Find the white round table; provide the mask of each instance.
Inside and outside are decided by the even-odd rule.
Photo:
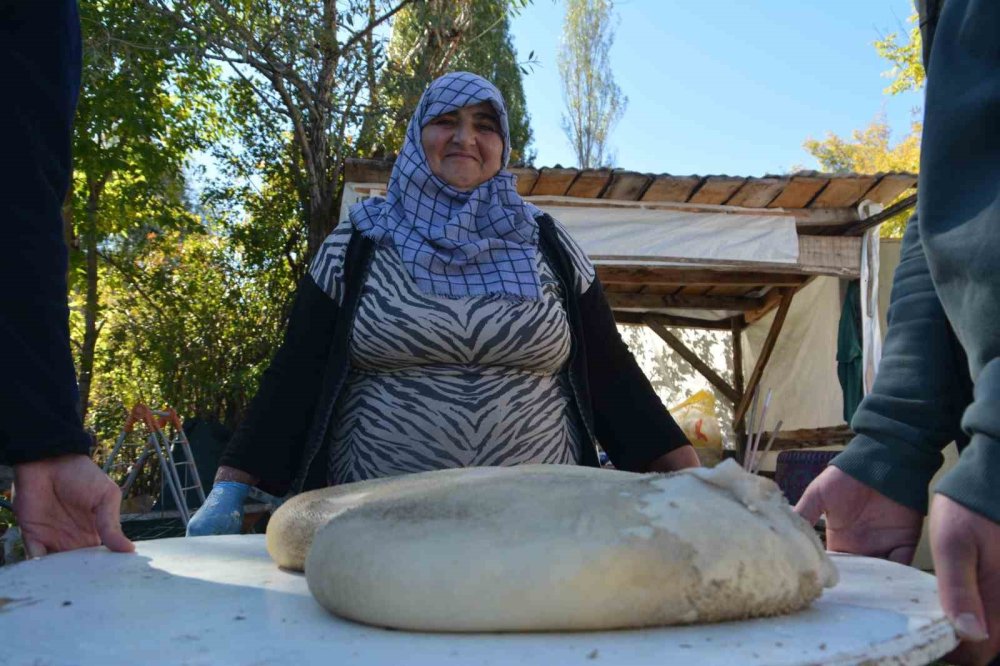
[[[871,558],[834,555],[842,581],[807,610],[791,616],[731,623],[610,632],[543,634],[421,634],[380,629],[346,621],[329,614],[312,599],[303,575],[278,569],[266,553],[262,535],[149,541],[137,543],[137,554],[121,555],[99,548],[53,555],[0,569],[0,664],[131,664],[354,664],[461,665],[517,664],[521,666],[567,664],[649,665],[818,664],[924,664],[950,651],[958,643],[938,604],[934,577],[914,569]]]

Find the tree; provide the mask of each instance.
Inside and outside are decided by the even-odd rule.
[[[879,55],[893,64],[893,68],[882,75],[892,79],[891,84],[883,91],[887,94],[893,95],[912,90],[919,90],[923,87],[925,79],[922,57],[922,38],[919,26],[919,15],[915,13],[909,17],[908,21],[912,26],[909,31],[908,38],[905,43],[898,43],[898,33],[891,33],[873,43]]]
[[[363,130],[358,152],[395,153],[400,150],[407,123],[423,92],[431,81],[449,71],[461,70],[476,73],[494,83],[504,96],[508,109],[512,163],[531,162],[532,158],[529,148],[532,138],[522,81],[523,66],[519,62],[510,33],[510,17],[526,4],[526,0],[428,0],[407,7],[400,12],[394,21],[388,49],[388,61],[379,84],[379,101],[386,112],[369,115],[370,126]]]
[[[198,58],[170,55],[143,48],[137,44],[155,34],[166,40],[170,35],[170,26],[141,11],[128,0],[89,0],[80,4],[84,54],[83,77],[74,134],[74,175],[68,219],[73,262],[69,279],[78,313],[82,312],[82,334],[74,337],[78,341],[77,354],[82,415],[88,411],[97,345],[102,323],[100,259],[121,251],[133,241],[141,241],[146,229],[190,226],[198,222],[183,207],[183,169],[192,151],[203,147],[215,136],[214,109],[215,72]]]
[[[563,117],[563,129],[574,149],[580,169],[609,165],[613,160],[608,143],[610,131],[623,115],[628,101],[615,82],[610,67],[609,54],[614,38],[612,23],[612,0],[568,0],[558,63],[567,113]]]
[[[384,39],[378,30],[413,0],[255,0],[137,0],[141,4],[174,23],[180,34],[191,40],[205,57],[229,65],[231,75],[240,81],[244,95],[252,95],[256,102],[245,107],[258,115],[244,125],[256,128],[256,141],[275,155],[283,151],[286,143],[295,149],[292,175],[304,214],[306,238],[305,260],[313,256],[337,220],[343,163],[353,152],[353,143],[368,106],[369,86],[384,62]],[[273,139],[261,141],[268,133]]]
[[[806,139],[803,147],[817,159],[823,169],[836,173],[853,173],[872,174],[889,171],[918,173],[922,123],[913,120],[909,133],[896,143],[892,143],[892,133],[884,113],[876,116],[866,128],[853,131],[851,139],[844,139],[830,131],[824,140]],[[918,19],[915,13],[908,21],[913,24],[906,43],[899,43],[897,34],[892,33],[874,43],[878,54],[893,64],[893,68],[882,75],[892,79],[892,83],[883,91],[889,96],[912,90],[918,90],[924,85],[924,73],[921,57],[921,36],[917,23]],[[909,212],[902,212],[881,225],[880,235],[887,238],[901,237],[909,216]],[[900,201],[913,193],[909,190],[901,194],[896,201]]]

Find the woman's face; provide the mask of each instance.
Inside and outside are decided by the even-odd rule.
[[[474,188],[493,177],[500,171],[504,147],[497,115],[489,101],[461,108],[434,118],[422,129],[421,143],[432,173],[457,189],[466,191]]]

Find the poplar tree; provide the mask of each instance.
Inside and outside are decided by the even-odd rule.
[[[563,129],[576,154],[578,166],[584,168],[607,166],[614,160],[609,144],[610,132],[623,115],[627,104],[627,99],[615,82],[610,66],[609,53],[614,40],[613,7],[611,0],[568,0],[558,61],[566,110],[562,120]]]

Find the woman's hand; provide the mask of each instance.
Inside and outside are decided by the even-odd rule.
[[[647,470],[650,472],[671,472],[693,467],[701,467],[700,461],[692,445],[684,445],[673,450],[651,462]]]
[[[201,536],[235,534],[240,534],[244,515],[243,504],[252,487],[260,480],[256,477],[239,469],[223,465],[217,469],[212,490],[205,502],[190,520],[187,529],[187,536]]]

